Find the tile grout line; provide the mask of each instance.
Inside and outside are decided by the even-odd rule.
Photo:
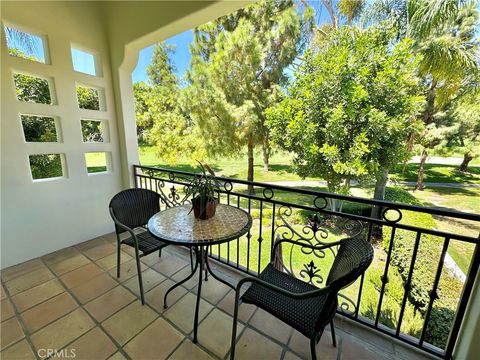
[[[60,278],[56,278],[62,285],[65,289],[65,293],[66,292],[78,303],[78,307],[86,313],[90,318],[93,322],[95,324],[105,333],[117,348],[117,351],[120,351],[119,345],[95,318],[84,308],[82,304],[79,300],[64,283]],[[96,327],[94,326],[93,328],[83,333],[79,336],[75,338],[60,349],[64,349],[77,340],[94,329]],[[110,355],[110,357],[111,357],[115,352]],[[94,298],[94,299],[90,299],[92,300],[96,299],[97,297]],[[128,356],[127,359],[131,359]],[[102,295],[104,294],[102,294],[98,296],[98,297]],[[45,264],[47,267],[49,266]],[[60,319],[64,317],[62,315],[62,317]],[[122,353],[122,355],[126,355],[124,354]]]
[[[112,275],[109,271],[117,266],[106,269],[100,267],[102,272],[85,282],[87,282],[105,273],[116,281],[116,285],[111,289],[94,297],[83,305],[72,292],[70,288],[66,286],[61,277],[90,264],[87,263],[61,274],[57,274],[50,269],[50,265],[56,264],[69,258],[51,263],[47,263],[42,257],[38,257],[44,267],[53,274],[53,278],[25,290],[15,295],[18,295],[35,287],[53,280],[57,280],[61,285],[66,293],[70,295],[78,305],[75,309],[64,314],[59,318],[52,321],[35,330],[32,334],[28,331],[19,311],[13,301],[9,291],[5,285],[6,281],[0,280],[6,294],[6,298],[11,303],[14,310],[14,316],[20,324],[23,332],[24,337],[6,347],[2,351],[10,348],[19,343],[25,338],[31,349],[36,350],[31,340],[31,336],[40,331],[54,322],[66,316],[79,308],[86,312],[89,317],[94,323],[94,327],[74,339],[61,349],[64,349],[83,336],[91,332],[97,327],[104,332],[116,347],[118,352],[130,360],[130,356],[122,349],[155,321],[160,318],[174,327],[184,337],[171,352],[166,357],[166,359],[171,357],[187,340],[191,341],[192,330],[187,334],[174,323],[164,316],[165,311],[160,312],[147,303],[148,308],[158,315],[155,319],[139,331],[122,346],[107,332],[100,322],[95,319],[84,306],[104,295],[113,289],[120,285],[130,293],[134,295],[135,300],[123,306],[102,321],[102,322],[117,314],[135,301],[140,301],[139,296],[131,289],[124,284],[134,277],[139,277],[136,273],[127,279],[121,281]],[[281,346],[282,351],[279,359],[283,359],[288,351],[298,356],[300,355],[287,346],[293,337],[294,331],[292,330],[286,343],[286,345],[264,333],[250,324],[257,310],[256,308],[246,322],[239,320],[240,323],[244,324],[244,328],[238,335],[236,341],[237,343],[248,328],[260,334],[266,338]],[[171,278],[188,267],[189,262],[185,259],[187,256],[176,251],[168,251],[168,256],[175,256],[187,262],[187,264],[168,276],[157,269],[153,268],[160,260],[150,265],[147,263],[142,262],[142,266],[145,266],[144,272],[150,269],[163,276],[164,279],[147,291],[146,294],[162,284],[167,280],[177,282]],[[230,294],[231,288],[214,303],[202,296],[201,300],[213,306],[199,322],[199,327],[212,312],[216,309],[230,317],[233,317],[227,311],[217,306]],[[169,308],[185,297],[189,292],[196,297],[197,284],[190,288],[185,287],[183,283],[182,288],[186,289],[186,293],[179,297]],[[96,262],[115,253],[105,255],[94,260],[87,255],[81,250],[73,246],[64,249],[74,248],[82,255],[86,257],[89,262],[99,266]],[[337,359],[341,358],[343,339],[341,336],[337,345]],[[200,349],[216,359],[221,359],[202,345],[196,344]],[[24,310],[22,313],[32,309],[62,294],[61,293],[54,296]],[[230,274],[224,273],[220,270],[221,278],[226,278],[236,281]],[[35,270],[26,273],[15,277],[9,281],[34,272]],[[33,350],[35,358],[40,359],[39,355]],[[225,359],[227,359],[230,352],[228,349]],[[224,264],[215,262],[216,265],[225,266]],[[109,245],[111,241],[103,238]],[[210,281],[217,281],[210,276]],[[357,341],[360,338],[353,336]],[[131,255],[125,252],[128,256],[132,257]],[[135,257],[131,260],[135,261]],[[237,274],[241,276],[244,274]],[[116,353],[114,352],[110,357]]]
[[[10,300],[11,303],[15,313],[14,317],[19,323],[24,336],[20,339],[7,346],[6,348],[2,348],[1,351],[2,352],[10,348],[19,343],[24,339],[25,339],[31,348],[33,354],[36,359],[40,359],[40,358],[37,353],[34,349],[33,343],[29,335],[29,332],[23,320],[20,315],[20,313],[17,308],[13,301]],[[7,296],[7,299],[11,298],[9,291],[4,285],[4,281],[2,280],[1,279],[1,283]]]

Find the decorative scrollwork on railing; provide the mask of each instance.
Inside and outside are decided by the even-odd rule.
[[[327,245],[328,232],[324,228],[325,219],[316,214],[309,218],[306,225],[304,225],[299,229],[291,225],[288,219],[293,213],[291,206],[282,205],[278,211],[278,217],[280,220],[276,225],[276,232],[278,237],[288,240],[294,240],[300,244],[299,248],[302,253],[306,255],[312,255],[318,259],[322,259],[326,257],[325,249],[312,249],[306,246],[301,246],[302,243],[311,246]],[[282,266],[289,274],[294,274],[294,247],[291,245],[288,256],[288,265],[283,262]],[[304,277],[312,273],[314,264],[312,259],[311,265],[304,265],[304,269],[300,270],[300,276]],[[318,268],[315,278],[318,278],[317,283],[320,284],[323,279],[318,273]],[[334,247],[327,249],[335,255]]]
[[[269,199],[269,200],[273,198],[274,194],[274,191],[270,188],[267,187],[263,189],[263,194],[264,198]]]
[[[352,315],[356,313],[357,307],[357,306],[352,299],[341,293],[338,293],[338,307],[339,311],[343,313],[348,315]]]
[[[320,210],[321,210],[325,209],[328,205],[328,199],[322,196],[318,196],[314,199],[313,203],[316,208]]]
[[[226,192],[229,193],[233,190],[233,185],[231,181],[226,181],[223,183],[223,187]]]
[[[382,213],[382,218],[386,221],[390,223],[395,223],[399,222],[402,218],[403,216],[402,212],[398,209],[389,207],[389,208],[384,209]],[[396,213],[396,217],[393,217],[389,216],[389,213]]]
[[[320,270],[314,263],[312,259],[309,264],[304,264],[303,267],[304,267],[299,273],[302,279],[307,280],[306,282],[307,282],[313,285],[317,284],[320,285],[324,282],[323,275],[319,274]]]
[[[175,173],[169,172],[168,175],[169,180],[173,182],[174,180],[175,182],[175,177],[176,177]]]
[[[175,185],[172,185],[171,189],[170,187],[170,192],[168,195],[169,200],[175,205],[179,205],[180,201],[180,196],[178,193],[176,187],[175,189]]]
[[[354,219],[349,219],[347,218],[342,221],[342,228],[347,232],[349,237],[355,237],[361,234],[364,229],[364,225],[361,221]]]

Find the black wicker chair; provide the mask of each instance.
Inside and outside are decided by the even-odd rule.
[[[360,275],[364,273],[373,260],[373,248],[369,243],[359,238],[349,238],[326,245],[314,246],[308,243],[283,239],[276,241],[272,254],[272,262],[256,277],[248,277],[239,281],[236,288],[230,359],[234,360],[239,301],[256,305],[289,325],[310,339],[311,359],[316,360],[315,345],[319,341],[325,327],[330,323],[331,327],[333,346],[336,346],[335,335],[333,321],[338,304],[337,295],[340,290],[354,282]],[[320,288],[299,279],[286,272],[277,269],[278,262],[277,255],[281,253],[277,248],[283,243],[301,246],[303,250],[319,251],[338,246],[338,250],[328,275],[325,287]],[[249,282],[253,283],[240,298],[240,292],[242,285]]]
[[[110,214],[115,224],[115,229],[117,237],[117,277],[120,277],[120,249],[122,244],[135,248],[135,253],[138,277],[142,304],[144,304],[144,295],[142,277],[140,263],[140,258],[150,254],[158,250],[160,256],[163,248],[168,245],[153,237],[146,229],[146,225],[151,216],[152,216],[160,211],[160,199],[169,207],[169,202],[165,201],[161,195],[151,190],[138,188],[133,188],[122,191],[115,195],[111,200],[109,206]],[[130,236],[122,241],[120,238],[120,233],[128,232]],[[191,248],[190,251],[190,258],[192,267],[193,262]]]

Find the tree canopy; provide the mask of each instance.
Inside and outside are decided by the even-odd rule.
[[[278,1],[262,1],[206,24],[195,29],[194,41],[190,49],[192,54],[191,65],[186,76],[190,84],[186,90],[188,112],[198,126],[209,156],[229,156],[236,155],[246,146],[248,150],[249,164],[248,180],[253,180],[253,149],[259,145],[263,151],[265,166],[267,170],[271,148],[269,130],[265,122],[265,109],[279,100],[282,86],[286,83],[287,78],[284,71],[293,61],[307,42],[312,24],[311,10],[307,7],[300,13],[291,0]]]
[[[380,26],[363,30],[355,27],[345,26],[328,33],[316,52],[308,51],[284,100],[268,110],[269,124],[272,128],[272,136],[280,147],[295,154],[294,165],[301,176],[317,176],[327,180],[329,191],[340,192],[348,190],[351,179],[377,177],[408,155],[405,146],[406,135],[418,128],[416,117],[423,104],[423,97],[420,93],[419,79],[414,75],[419,59],[412,54],[412,41],[406,39],[391,47],[392,32]]]

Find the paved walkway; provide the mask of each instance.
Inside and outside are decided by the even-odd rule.
[[[446,157],[430,156],[432,157],[428,157],[426,163],[430,164],[451,165],[459,165],[462,163],[463,159],[462,157]],[[409,162],[410,163],[419,163],[420,161],[420,156],[413,156]]]

